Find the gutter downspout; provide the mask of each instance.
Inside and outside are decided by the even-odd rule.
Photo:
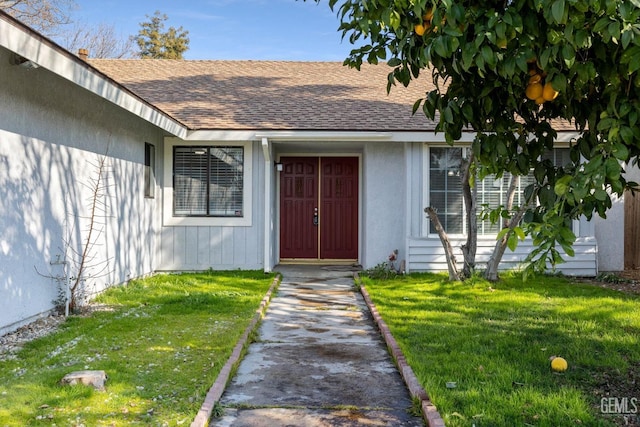
[[[405,193],[405,229],[404,244],[405,248],[404,252],[405,266],[405,273],[410,274],[411,265],[409,261],[410,249],[410,241],[412,237],[411,231],[412,229],[412,196],[414,194],[414,184],[411,178],[413,170],[412,155],[413,145],[408,142],[404,142],[404,157],[406,174],[405,177],[406,188]],[[416,212],[420,211],[418,208]]]
[[[272,252],[272,193],[273,165],[271,145],[267,137],[263,137],[261,142],[265,160],[264,183],[264,243],[263,252],[264,256],[263,263],[264,272],[267,273],[271,272],[273,267]]]

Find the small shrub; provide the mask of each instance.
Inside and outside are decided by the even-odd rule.
[[[632,281],[621,277],[611,272],[601,272],[596,276],[596,280],[607,283],[617,284],[626,283],[631,283]]]
[[[372,268],[366,270],[362,273],[366,276],[373,279],[381,279],[385,280],[394,278],[398,276],[398,273],[386,262],[382,262]]]

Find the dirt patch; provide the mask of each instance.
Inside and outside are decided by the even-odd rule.
[[[34,339],[42,337],[56,330],[61,323],[65,320],[64,316],[56,314],[52,314],[25,325],[14,331],[6,334],[0,337],[0,362],[14,358],[16,353],[28,342]]]
[[[630,294],[640,295],[640,269],[615,272],[602,272],[595,278],[581,278],[579,281],[603,288],[614,290]]]
[[[630,364],[629,370],[624,373],[618,370],[596,373],[594,376],[596,383],[594,394],[599,404],[595,411],[609,413],[605,416],[617,426],[640,426],[640,413],[638,413],[640,406],[640,362],[635,362]],[[627,411],[628,414],[616,413],[618,410]]]
[[[605,411],[612,408],[606,404],[612,405],[619,404],[624,405],[623,399],[637,399],[632,406],[628,401],[631,410],[640,409],[640,360],[629,363],[629,369],[625,372],[618,371],[594,373],[595,385],[593,392],[599,406],[594,411],[603,412],[602,404]],[[592,279],[579,279],[584,283],[633,295],[640,295],[640,269],[615,272],[605,272]],[[640,426],[640,414],[635,413],[629,414],[612,414],[604,415],[617,426]]]
[[[51,314],[21,327],[14,331],[0,336],[0,361],[8,360],[14,358],[16,353],[28,342],[47,335],[58,329],[58,327],[67,319],[59,313],[55,312]],[[102,311],[113,311],[114,307],[101,304],[90,304],[83,307],[75,316],[90,316],[93,312]]]

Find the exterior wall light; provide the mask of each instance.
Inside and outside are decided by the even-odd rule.
[[[11,63],[14,65],[16,65],[26,69],[34,69],[39,68],[38,64],[19,55],[15,54],[12,58]]]

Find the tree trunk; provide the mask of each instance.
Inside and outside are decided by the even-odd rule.
[[[457,267],[456,261],[451,244],[445,231],[440,222],[435,209],[431,207],[424,208],[424,210],[433,224],[437,232],[443,246],[447,263],[450,281],[457,281],[461,280],[460,274]]]
[[[487,268],[485,272],[485,279],[496,282],[499,279],[498,274],[498,268],[507,246],[509,238],[513,232],[514,228],[520,223],[529,205],[530,201],[525,201],[513,215],[510,219],[506,220],[503,228],[509,228],[509,230],[502,238],[497,240],[493,251],[487,264]],[[512,175],[509,188],[507,194],[506,210],[511,211],[513,208],[515,195],[521,177],[517,175]],[[531,197],[534,199],[535,195]]]
[[[461,246],[464,264],[462,272],[463,278],[470,278],[475,268],[475,263],[477,247],[477,235],[478,231],[477,216],[477,185],[471,186],[470,181],[472,168],[475,174],[475,168],[471,167],[475,165],[475,157],[472,153],[469,158],[463,162],[461,181],[462,187],[463,198],[467,215],[467,239],[465,244]]]

